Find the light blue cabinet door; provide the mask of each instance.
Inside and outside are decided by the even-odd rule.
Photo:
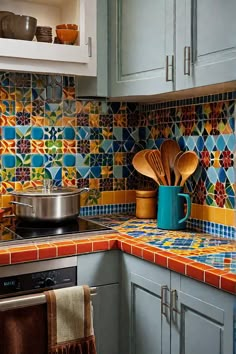
[[[169,314],[169,308],[160,305],[162,304],[161,298],[163,298],[164,302],[168,302],[168,289],[170,278],[170,272],[164,269],[159,268],[154,265],[147,262],[128,255],[122,255],[124,259],[122,270],[121,313],[121,349],[120,353],[125,354],[170,354],[170,337]],[[165,284],[167,288],[161,288]]]
[[[96,295],[92,297],[93,308],[94,312],[94,328],[97,350],[97,354],[120,354],[119,347],[119,323],[120,309],[119,304],[120,288],[119,284],[120,274],[119,263],[120,265],[120,252],[115,250],[114,251],[86,254],[78,256],[77,280],[79,285],[86,284],[92,287],[96,286],[97,290]]]
[[[174,0],[114,0],[109,2],[109,60],[110,90],[109,94],[111,97],[145,95],[149,95],[172,91],[174,87],[174,71],[171,66],[174,53],[174,42],[175,38],[174,29]],[[168,73],[166,60],[167,56],[169,61]]]
[[[116,284],[109,285],[97,287],[97,294],[93,298],[94,325],[94,329],[96,341],[97,354],[120,354],[119,347],[119,286],[120,285]]]
[[[171,354],[198,354],[203,353],[226,354],[233,353],[233,311],[234,297],[228,294],[185,277],[172,273],[171,278],[172,317],[171,326]]]
[[[236,29],[235,24],[236,0],[183,0],[176,0],[176,88],[177,90],[232,81],[236,79]]]

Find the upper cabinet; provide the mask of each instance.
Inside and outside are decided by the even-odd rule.
[[[10,11],[16,14],[31,16],[37,18],[37,26],[50,26],[53,30],[53,38],[55,35],[55,29],[57,24],[77,24],[79,27],[79,45],[67,45],[32,41],[28,41],[0,38],[0,70],[11,70],[32,72],[55,73],[74,75],[96,76],[97,72],[97,43],[96,32],[97,0],[53,0],[49,1],[45,0],[1,0],[0,11]]]
[[[236,29],[234,23],[234,19],[236,11],[236,0],[225,0],[145,0],[113,0],[110,5],[109,43],[110,51],[110,97],[152,95],[236,80]]]
[[[110,89],[109,96],[150,95],[154,93],[168,92],[174,89],[174,4],[174,0],[115,0],[109,2],[109,30],[110,66],[109,71]]]
[[[176,89],[178,90],[220,83],[236,80],[236,29],[235,24],[236,0],[191,0],[176,0]]]

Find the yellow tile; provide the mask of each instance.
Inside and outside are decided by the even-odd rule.
[[[225,211],[225,224],[229,226],[236,226],[236,212],[235,210],[227,209]]]
[[[112,191],[106,191],[102,192],[101,200],[102,198],[101,203],[102,205],[109,204],[114,204],[114,192]]]
[[[215,210],[214,210],[215,208],[214,207],[204,206],[203,207],[203,220],[207,221],[214,222],[214,218]]]
[[[9,207],[12,206],[8,203],[14,199],[14,197],[10,195],[2,195],[2,207]]]
[[[191,218],[197,218],[196,215],[196,204],[194,203],[192,203],[191,210]]]
[[[217,223],[225,224],[225,213],[226,209],[222,208],[213,208],[215,209],[214,222]]]
[[[195,215],[190,217],[192,217],[200,220],[203,220],[203,216],[204,206],[202,205],[197,204],[193,203],[192,204],[192,211],[191,215]]]

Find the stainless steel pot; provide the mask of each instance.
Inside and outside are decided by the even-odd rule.
[[[49,188],[44,186],[39,188],[31,188],[24,191],[15,191],[10,193],[15,197],[15,201],[9,202],[15,206],[15,215],[20,218],[31,222],[34,221],[61,221],[78,216],[80,209],[80,193],[89,191],[89,188],[76,189],[70,188]]]

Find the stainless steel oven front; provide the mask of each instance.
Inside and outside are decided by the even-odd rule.
[[[26,354],[30,353],[39,354],[48,354],[47,343],[47,335],[46,298],[42,291],[73,286],[77,285],[77,257],[71,257],[69,258],[43,261],[0,267],[0,354]]]
[[[75,286],[77,283],[77,257],[69,257],[58,259],[34,262],[32,263],[27,263],[16,265],[12,265],[0,267],[0,312],[6,309],[3,306],[4,301],[1,299],[16,296],[22,299],[30,294],[37,293],[41,293],[46,290]]]

